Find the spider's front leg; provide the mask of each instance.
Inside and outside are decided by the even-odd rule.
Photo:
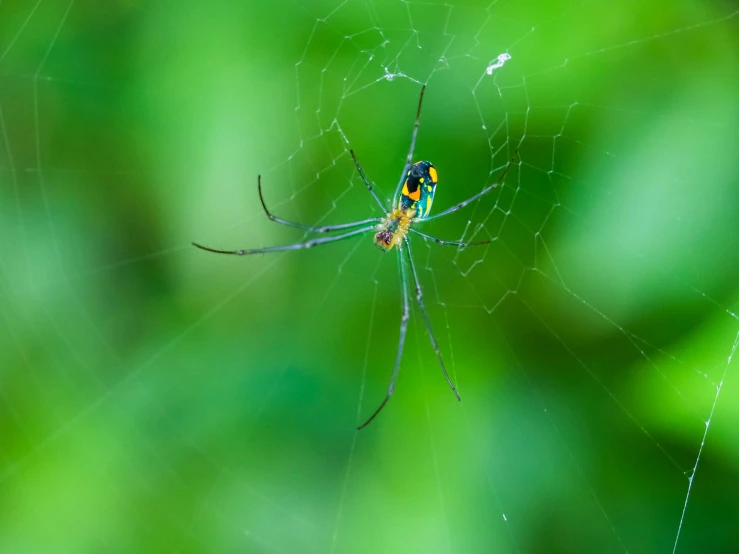
[[[409,316],[409,307],[407,287],[407,282],[403,260],[402,249],[402,244],[398,246],[402,288],[403,295],[402,314],[401,319],[399,341],[394,368],[387,394],[379,406],[375,411],[364,423],[357,427],[358,430],[362,429],[368,425],[380,412],[385,406],[393,393],[397,379],[405,341]]]
[[[417,294],[416,299],[426,327],[428,332],[431,343],[448,384],[455,395],[458,401],[462,401],[448,374],[439,349],[438,344],[432,329],[430,320],[426,311],[423,301],[423,293],[412,256],[408,237],[405,237],[406,248],[416,287]]]

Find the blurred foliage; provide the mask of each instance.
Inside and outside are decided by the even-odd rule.
[[[0,552],[670,552],[692,552],[737,552],[739,461],[737,349],[737,105],[739,14],[727,3],[424,2],[309,0],[290,2],[12,2],[0,4],[0,421],[4,445],[0,452]],[[424,226],[424,231],[444,238],[493,237],[491,246],[461,251],[414,239],[414,254],[441,349],[464,401],[458,404],[444,382],[418,312],[414,309],[396,394],[378,419],[358,434],[354,429],[384,397],[397,347],[400,289],[395,254],[383,255],[365,238],[302,252],[234,259],[194,250],[191,241],[230,249],[296,242],[302,233],[267,221],[256,194],[256,175],[261,172],[267,201],[280,216],[310,224],[338,223],[378,215],[348,156],[347,139],[383,198],[390,197],[406,154],[421,82],[428,84],[416,154],[435,163],[441,179],[433,209],[441,211],[493,182],[517,149],[517,158],[500,189],[459,213]],[[488,75],[485,68],[503,51],[512,59]]]

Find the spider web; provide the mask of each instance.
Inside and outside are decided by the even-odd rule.
[[[0,184],[3,248],[0,263],[3,456],[3,551],[104,551],[395,552],[675,552],[736,550],[736,362],[739,328],[736,312],[735,145],[738,11],[726,4],[475,3],[357,0],[256,4],[163,5],[124,3],[104,13],[80,2],[54,3],[0,4]],[[515,159],[499,188],[454,214],[423,224],[422,231],[449,240],[492,240],[489,245],[460,250],[411,237],[427,309],[461,404],[446,387],[417,308],[412,317],[396,393],[380,417],[359,434],[353,428],[371,414],[387,391],[401,323],[398,263],[360,238],[303,252],[235,259],[192,251],[190,240],[228,249],[298,242],[309,235],[268,222],[256,196],[256,174],[261,172],[267,204],[279,217],[314,226],[382,215],[355,172],[350,147],[383,200],[389,202],[405,160],[421,85],[427,85],[415,158],[431,160],[439,171],[435,214],[494,184],[514,154]]]

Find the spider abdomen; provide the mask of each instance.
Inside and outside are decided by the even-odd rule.
[[[400,195],[399,204],[404,210],[415,210],[417,218],[424,218],[428,216],[430,212],[438,179],[438,174],[434,166],[428,161],[420,161],[413,164],[407,172]]]

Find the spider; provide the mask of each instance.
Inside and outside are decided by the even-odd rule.
[[[314,238],[300,243],[262,248],[231,250],[220,250],[193,243],[196,247],[209,252],[239,256],[302,249],[343,240],[374,231],[374,243],[386,252],[397,246],[403,294],[399,341],[392,377],[385,397],[373,413],[358,429],[366,427],[381,412],[394,392],[405,341],[409,316],[408,283],[403,255],[405,250],[415,285],[417,303],[431,343],[446,380],[457,399],[461,399],[446,370],[423,300],[423,294],[415,264],[411,255],[410,232],[439,244],[461,248],[489,244],[491,240],[468,242],[445,240],[420,232],[412,226],[453,213],[490,192],[503,180],[513,160],[510,160],[496,182],[469,198],[435,215],[429,216],[438,180],[438,172],[428,160],[411,163],[418,132],[422,104],[426,85],[421,88],[409,152],[393,198],[392,209],[388,211],[364,173],[352,149],[350,153],[360,177],[385,215],[344,224],[320,226],[309,226],[284,220],[276,216],[268,209],[263,196],[260,174],[258,178],[258,194],[265,214],[272,221],[313,233],[333,233],[337,231],[348,231],[322,238]]]

